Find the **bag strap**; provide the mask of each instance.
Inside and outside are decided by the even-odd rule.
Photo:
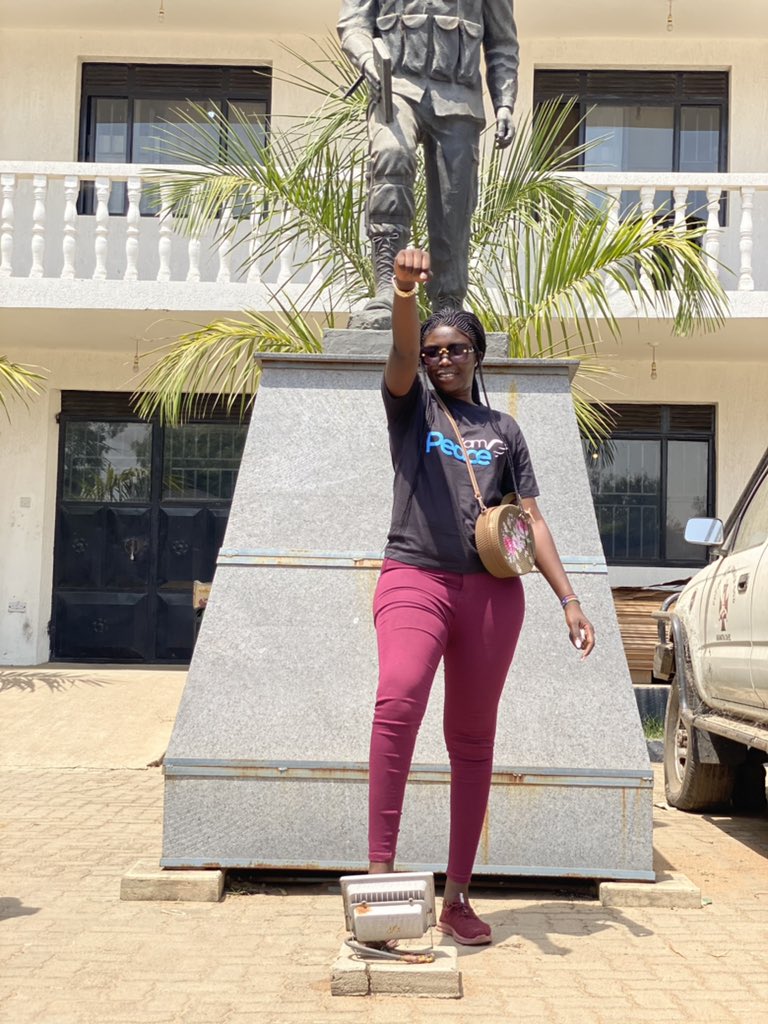
[[[468,471],[474,495],[481,508],[482,512],[487,512],[487,507],[483,500],[477,480],[476,476],[470,462],[467,448],[458,426],[455,420],[445,404],[438,394],[434,392],[435,399],[449,421],[457,437],[463,451],[465,464]]]

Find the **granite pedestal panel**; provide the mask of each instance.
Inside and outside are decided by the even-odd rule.
[[[376,645],[370,609],[389,518],[392,473],[379,388],[387,339],[351,339],[339,331],[321,356],[264,356],[264,372],[213,588],[165,760],[163,867],[319,867],[351,872],[366,866],[368,741],[376,681]],[[652,775],[615,617],[569,390],[573,362],[488,360],[486,377],[492,404],[518,418],[528,440],[541,491],[540,501],[572,580],[597,630],[599,647],[584,663],[568,642],[561,609],[538,573],[525,577],[527,617],[500,711],[491,802],[478,854],[477,873],[651,879]],[[397,867],[444,869],[447,854],[448,769],[441,729],[442,681],[439,673],[416,749],[402,825]]]

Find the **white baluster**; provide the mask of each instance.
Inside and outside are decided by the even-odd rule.
[[[75,276],[75,262],[77,239],[77,211],[76,206],[79,189],[79,180],[77,176],[67,175],[64,179],[64,194],[65,202],[63,219],[64,223],[64,235],[62,244],[63,254],[63,262],[61,274],[61,279],[73,280]]]
[[[643,219],[650,219],[654,211],[654,206],[656,190],[654,186],[642,186],[640,189],[640,203],[641,215]],[[653,284],[650,276],[646,270],[641,270],[641,279],[643,288],[648,295],[652,294],[653,290]],[[649,220],[649,228],[653,227]]]
[[[688,194],[689,190],[687,186],[678,186],[673,189],[673,208],[674,214],[673,229],[676,234],[682,236],[687,230],[687,208]],[[669,255],[677,273],[681,273],[682,269],[679,257],[676,255]]]
[[[309,266],[310,278],[314,285],[319,285],[322,279],[323,267],[322,261],[318,257],[318,251],[316,246],[313,252],[313,258]]]
[[[719,187],[712,186],[707,189],[707,204],[708,216],[704,242],[707,266],[713,273],[717,273],[718,267],[717,261],[719,256],[721,228],[719,222],[719,216],[721,192]]]
[[[741,192],[741,198],[742,212],[740,230],[740,252],[741,258],[738,291],[754,291],[754,281],[752,269],[753,235],[753,220],[752,215],[753,201],[755,189],[751,187],[742,187]]]
[[[231,249],[232,241],[230,235],[234,222],[232,203],[228,202],[222,210],[219,226],[219,239],[217,247],[219,266],[217,276],[217,283],[229,284],[231,280]]]
[[[196,229],[194,234],[190,236],[187,247],[188,253],[188,270],[186,278],[187,282],[196,283],[201,280],[200,267],[200,259],[201,245],[200,230]]]
[[[172,210],[170,204],[168,189],[161,189],[161,209],[159,217],[159,237],[158,242],[159,268],[156,281],[163,282],[171,281],[170,267],[172,236]]]
[[[130,281],[138,281],[139,230],[141,217],[140,206],[142,191],[142,182],[140,176],[130,176],[127,181],[127,189],[128,207],[126,219],[126,267],[123,280]]]
[[[0,188],[2,192],[2,208],[0,212],[1,221],[0,230],[0,278],[9,278],[12,273],[12,263],[14,236],[14,198],[16,183],[16,176],[12,174],[1,174],[0,179]]]
[[[43,263],[45,244],[46,208],[46,199],[48,180],[46,175],[33,175],[33,192],[34,198],[31,248],[32,252],[32,263],[29,276],[33,278],[42,278],[44,270]]]
[[[262,279],[258,265],[258,258],[260,246],[261,224],[261,212],[258,201],[258,194],[254,193],[251,198],[252,206],[250,221],[249,262],[246,280],[247,284],[260,284]]]
[[[618,229],[621,203],[622,190],[621,186],[609,186],[606,190],[608,197],[608,223],[609,237],[613,237]],[[612,277],[608,277],[607,282],[607,291],[610,296],[617,294],[619,291],[619,283]]]
[[[673,189],[674,211],[674,229],[679,234],[683,234],[687,229],[687,222],[686,218],[687,212],[688,186],[679,186]]]
[[[618,229],[622,191],[622,186],[609,186],[606,191],[609,198],[608,213],[608,222],[611,235]]]
[[[655,186],[650,186],[646,185],[641,187],[640,192],[640,205],[643,218],[647,218],[653,215],[656,190]]]
[[[188,243],[188,271],[186,281],[195,283],[201,281],[200,268],[200,257],[201,243],[199,237],[191,237]]]
[[[278,277],[277,280],[277,286],[282,287],[289,281],[293,270],[293,265],[291,255],[296,245],[287,246],[281,242]],[[283,210],[281,218],[281,229],[285,226],[288,221],[290,214],[289,210],[286,206]]]
[[[95,265],[93,275],[93,280],[105,280],[107,276],[107,262],[109,219],[109,211],[108,206],[111,188],[111,180],[107,177],[102,176],[95,179],[95,189],[97,200],[95,219],[95,239],[94,243],[95,259]]]

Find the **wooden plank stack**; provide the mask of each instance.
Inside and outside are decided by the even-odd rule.
[[[663,602],[673,590],[653,590],[626,587],[612,589],[612,593],[622,639],[632,680],[635,683],[649,684],[653,682],[653,657],[657,639],[657,625],[652,616],[652,612],[659,610]]]

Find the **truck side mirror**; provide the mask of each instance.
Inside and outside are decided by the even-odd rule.
[[[722,544],[724,539],[723,521],[715,518],[692,518],[687,521],[684,538],[687,543],[710,546],[718,546]]]

